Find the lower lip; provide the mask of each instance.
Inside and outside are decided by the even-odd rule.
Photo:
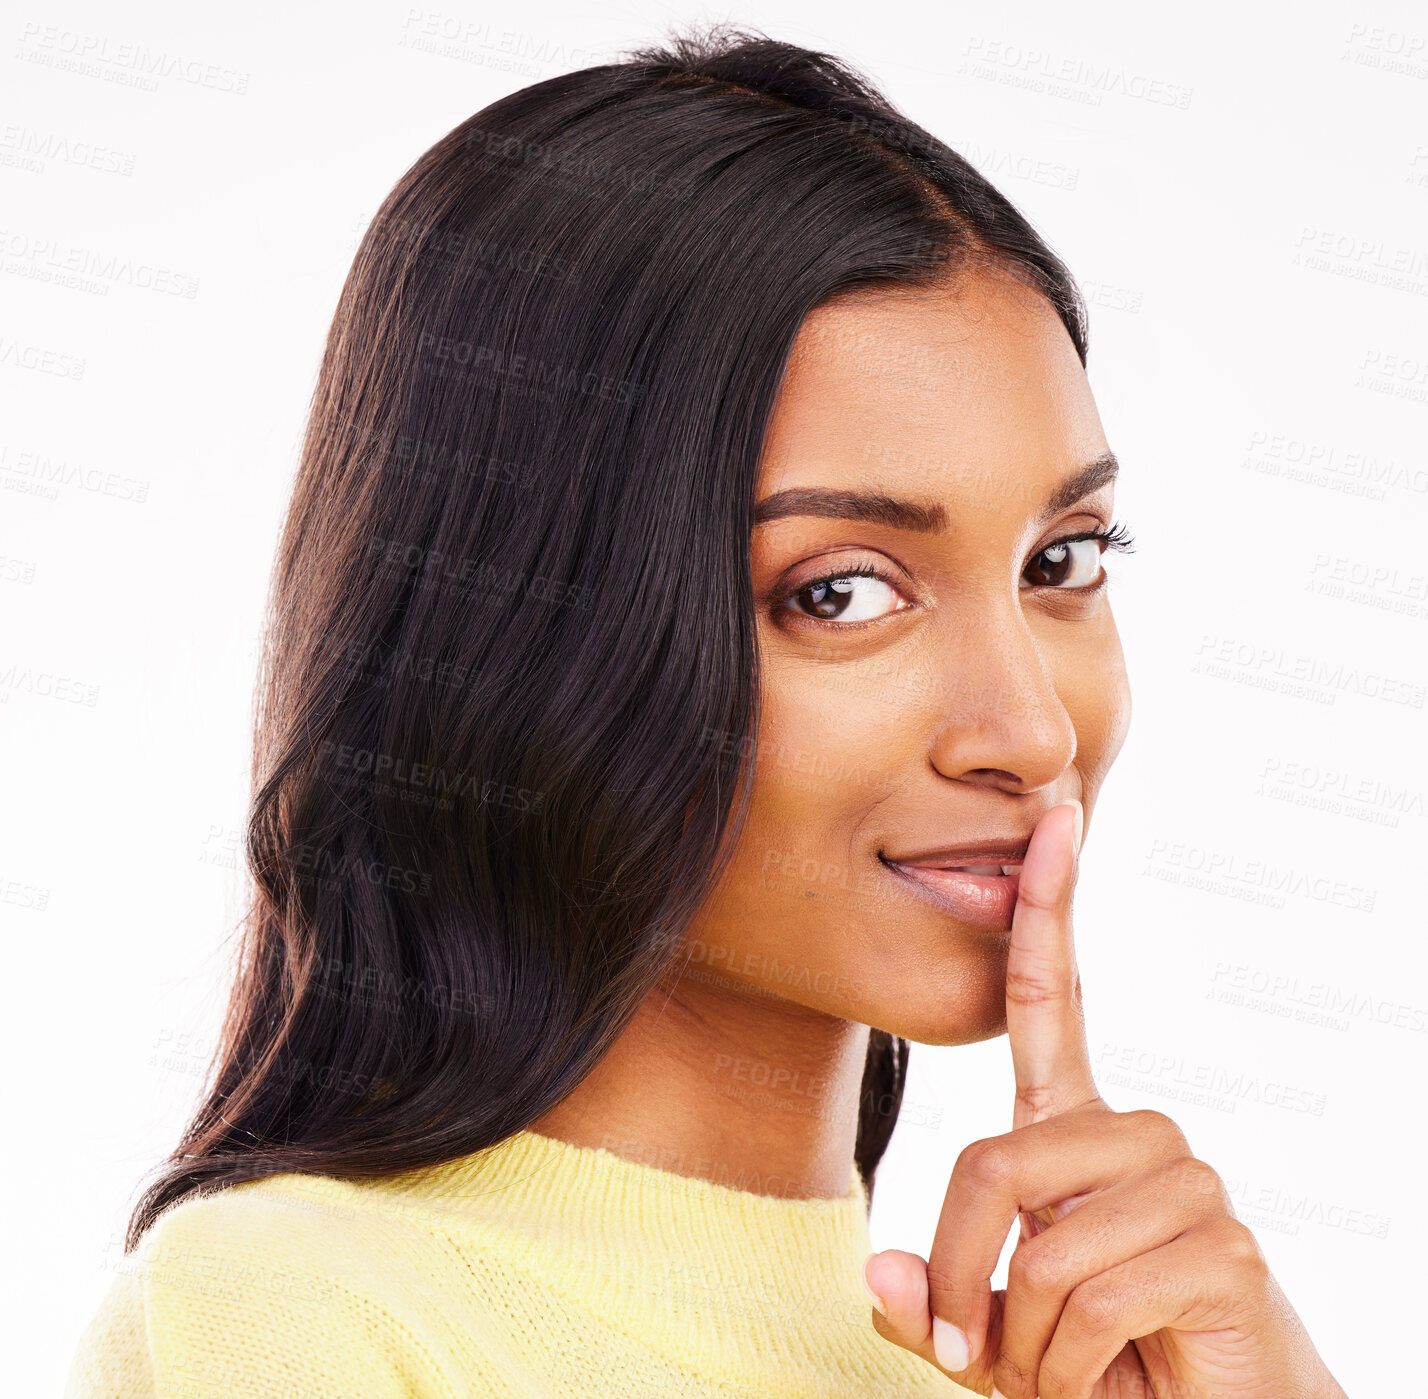
[[[963,871],[885,862],[888,868],[905,880],[928,901],[961,922],[994,931],[1005,932],[1011,930],[1020,874],[979,875]]]

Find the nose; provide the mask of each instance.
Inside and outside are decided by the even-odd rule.
[[[947,778],[1012,794],[1027,794],[1054,784],[1073,762],[1077,751],[1077,733],[1036,639],[1019,610],[994,628],[978,629],[975,638],[957,647],[947,672],[930,755],[934,769]]]

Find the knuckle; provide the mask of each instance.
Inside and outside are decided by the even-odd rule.
[[[1008,1263],[1008,1278],[1009,1290],[1043,1296],[1054,1296],[1066,1291],[1068,1267],[1059,1250],[1046,1244],[1037,1245],[1048,1235],[1039,1235],[1017,1247]]]
[[[1042,1085],[1026,1085],[1017,1087],[1014,1100],[1029,1109],[1036,1119],[1052,1114],[1056,1105],[1056,1093],[1051,1087]]]
[[[929,1262],[926,1275],[928,1307],[933,1315],[965,1327],[966,1317],[976,1309],[980,1290],[976,1278],[971,1278],[964,1272],[957,1272],[951,1263]]]
[[[1167,1172],[1182,1203],[1193,1208],[1225,1208],[1228,1203],[1228,1195],[1219,1173],[1205,1161],[1188,1155],[1173,1162]]]
[[[1002,1191],[1014,1178],[1018,1167],[1018,1152],[1003,1136],[977,1140],[964,1149],[957,1159],[953,1173],[975,1190],[986,1193]]]
[[[1103,1334],[1116,1328],[1126,1311],[1127,1299],[1117,1286],[1091,1280],[1074,1289],[1067,1300],[1065,1312],[1074,1327],[1083,1333],[1095,1335]]]
[[[926,1268],[929,1296],[934,1301],[945,1302],[957,1296],[962,1289],[962,1281],[960,1276],[953,1268],[948,1260],[934,1257],[928,1261]]]
[[[1038,1397],[1044,1396],[1048,1399],[1061,1399],[1065,1396],[1079,1392],[1072,1381],[1053,1364],[1044,1363],[1039,1372],[1035,1391]]]
[[[1037,1393],[1037,1373],[1033,1370],[1024,1368],[1004,1352],[998,1356],[993,1372],[995,1388],[1008,1399],[1020,1399],[1025,1395],[1028,1399]]]
[[[1169,1151],[1189,1155],[1188,1142],[1178,1124],[1167,1115],[1154,1109],[1136,1109],[1124,1114],[1124,1118],[1137,1137],[1151,1142]]]
[[[1253,1278],[1261,1280],[1268,1276],[1268,1262],[1252,1231],[1238,1219],[1228,1216],[1217,1222],[1215,1243],[1218,1252],[1228,1265],[1241,1275],[1247,1274]]]
[[[1050,956],[1036,956],[1019,948],[1017,955],[1009,959],[1006,977],[1006,1000],[1025,1005],[1039,1005],[1064,998],[1065,990],[1056,964]]]

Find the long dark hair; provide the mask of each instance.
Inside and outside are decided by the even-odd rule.
[[[965,160],[895,110],[865,79],[834,56],[719,27],[513,92],[463,122],[418,158],[385,200],[357,250],[328,337],[273,578],[255,713],[253,793],[245,846],[253,894],[211,1083],[175,1152],[159,1166],[130,1218],[126,1252],[164,1210],[189,1195],[287,1171],[367,1178],[442,1162],[496,1144],[536,1120],[582,1081],[678,957],[682,935],[726,861],[747,810],[757,729],[758,657],[749,557],[753,492],[764,434],[797,329],[815,306],[857,288],[936,282],[981,259],[1012,270],[1051,301],[1085,362],[1085,315],[1073,278],[1017,211]],[[901,1104],[909,1046],[872,1030],[855,1158],[869,1190]]]

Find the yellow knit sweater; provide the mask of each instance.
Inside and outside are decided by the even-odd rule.
[[[772,1397],[931,1396],[964,1399],[972,1393],[874,1332],[860,1274],[869,1249],[865,1189],[856,1171],[842,1200],[799,1199],[757,1194],[524,1131],[486,1152],[361,1184],[298,1173],[249,1182],[179,1204],[160,1218],[134,1253],[124,1258],[74,1357],[65,1399],[397,1399],[712,1396]]]

